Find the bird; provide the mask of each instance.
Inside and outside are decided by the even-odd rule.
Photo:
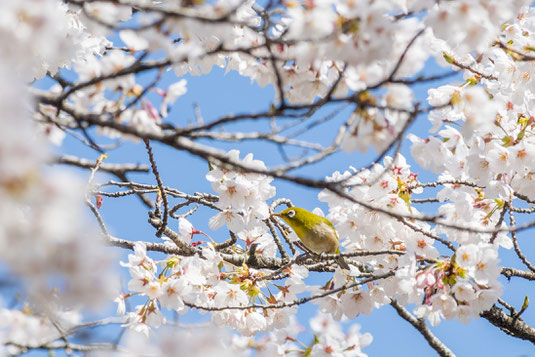
[[[329,220],[324,217],[317,215],[302,208],[292,206],[279,213],[272,214],[282,219],[292,228],[299,238],[303,245],[311,251],[317,254],[340,254],[339,242],[339,238],[334,226]],[[337,260],[338,264],[344,269],[350,269],[349,266],[341,256]]]

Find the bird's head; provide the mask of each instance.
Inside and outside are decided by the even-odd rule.
[[[282,218],[290,227],[294,228],[294,230],[298,227],[308,227],[312,225],[316,224],[322,219],[318,216],[302,208],[296,207],[290,207],[279,213],[275,213],[272,215]]]

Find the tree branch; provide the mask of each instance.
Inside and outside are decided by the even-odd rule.
[[[513,317],[509,316],[501,309],[495,306],[494,305],[491,309],[486,311],[480,315],[487,320],[492,324],[509,335],[514,337],[528,341],[535,344],[535,329],[527,324],[519,317]]]
[[[131,164],[123,164],[101,163],[98,171],[102,171],[110,173],[116,176],[122,175],[129,172],[149,172],[149,167],[145,165]],[[62,156],[56,156],[53,160],[54,163],[74,166],[87,169],[93,169],[98,162],[70,155],[64,155]]]
[[[455,357],[455,354],[439,339],[433,334],[426,324],[425,319],[421,318],[417,318],[412,315],[409,311],[402,306],[398,304],[396,300],[391,300],[391,306],[395,309],[399,316],[400,316],[408,322],[421,333],[428,343],[440,356],[445,357]]]

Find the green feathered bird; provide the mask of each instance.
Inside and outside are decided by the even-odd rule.
[[[328,219],[298,207],[289,207],[283,211],[273,215],[283,219],[295,232],[304,246],[313,252],[319,254],[323,253],[330,254],[340,254],[338,235],[333,225]],[[345,269],[349,269],[348,265],[342,257],[336,260],[340,266]]]

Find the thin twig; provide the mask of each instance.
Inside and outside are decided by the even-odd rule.
[[[167,196],[161,177],[157,168],[153,153],[148,139],[145,139],[144,141],[147,151],[149,159],[151,164],[152,170],[158,185],[159,190],[159,194],[160,194],[163,202],[164,210],[162,217],[162,225],[158,229],[156,233],[156,237],[161,237],[167,225],[169,214],[169,206]]]
[[[527,268],[533,272],[535,272],[535,267],[527,258],[520,248],[518,242],[518,238],[516,232],[511,232],[511,236],[515,252],[520,260],[522,261]],[[515,218],[512,210],[509,212],[510,218],[510,222],[511,226],[515,226],[516,224]]]

